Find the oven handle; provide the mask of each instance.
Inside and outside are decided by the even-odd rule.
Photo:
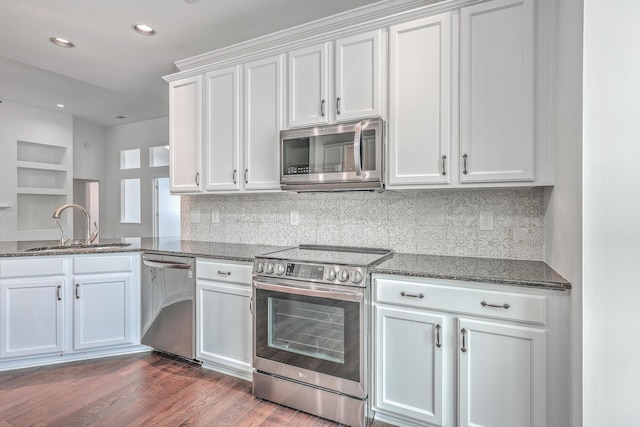
[[[333,288],[331,290],[313,289],[309,289],[286,285],[271,284],[257,281],[254,280],[255,289],[306,296],[326,298],[344,301],[359,302],[363,300],[363,292],[360,290],[350,290],[346,289],[342,290]]]

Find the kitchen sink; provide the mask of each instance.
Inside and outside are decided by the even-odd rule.
[[[82,244],[62,245],[38,247],[30,248],[23,251],[23,252],[42,253],[62,253],[75,252],[73,253],[82,252],[95,252],[111,250],[130,246],[130,243],[106,243],[102,244]]]

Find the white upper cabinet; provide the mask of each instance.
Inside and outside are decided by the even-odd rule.
[[[389,73],[388,172],[388,185],[448,184],[450,177],[450,140],[451,116],[450,112],[451,96],[451,55],[452,49],[451,26],[451,13],[447,13],[390,27]]]
[[[169,126],[170,130],[170,191],[175,192],[196,192],[200,190],[200,165],[202,141],[202,94],[203,76],[194,76],[170,82],[169,88],[170,114]]]
[[[324,124],[381,115],[381,55],[380,30],[337,39],[334,43],[323,43],[290,51],[288,55],[288,126],[295,127]],[[335,51],[335,60],[331,61],[331,51]]]
[[[347,121],[365,117],[380,116],[380,63],[380,30],[366,33],[339,39],[335,41],[335,109],[336,121]]]
[[[239,190],[240,156],[240,65],[226,68],[205,73],[206,116],[205,121],[205,142],[204,146],[206,178],[205,183],[205,190]]]
[[[329,86],[329,70],[328,66],[329,48],[329,42],[294,50],[288,53],[288,125],[294,127],[328,123],[330,110],[328,90]]]
[[[534,180],[534,74],[535,70],[534,51],[534,0],[495,0],[461,8],[460,119],[460,182],[530,181]]]
[[[244,64],[244,88],[245,98],[244,109],[245,169],[243,173],[244,184],[246,190],[267,190],[280,188],[279,157],[279,133],[282,128],[283,88],[283,55],[268,58]]]

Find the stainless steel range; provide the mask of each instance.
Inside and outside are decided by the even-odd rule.
[[[354,427],[366,426],[370,421],[367,408],[369,364],[370,290],[370,268],[391,256],[393,251],[381,249],[315,246],[302,246],[258,256],[254,261],[253,278],[254,357],[253,395]]]

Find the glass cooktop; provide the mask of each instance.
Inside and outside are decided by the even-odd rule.
[[[332,246],[300,245],[299,247],[282,250],[260,255],[257,258],[278,260],[296,262],[357,266],[367,267],[375,265],[390,257],[393,253],[391,250],[387,249],[354,247]]]

